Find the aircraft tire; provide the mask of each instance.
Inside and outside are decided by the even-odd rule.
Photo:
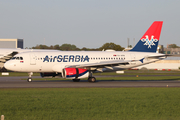
[[[96,78],[94,77],[90,77],[89,76],[88,81],[93,83],[96,82]]]
[[[28,78],[27,80],[28,82],[32,82],[32,78]]]
[[[79,79],[73,79],[73,82],[79,82],[81,80]]]

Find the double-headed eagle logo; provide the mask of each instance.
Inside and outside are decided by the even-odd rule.
[[[148,35],[144,36],[147,38],[143,39],[145,38],[142,38],[141,41],[146,43],[143,44],[148,46],[148,48],[152,48],[150,47],[156,44],[153,42],[158,42],[158,40],[153,38],[155,37],[153,36],[152,35],[150,41]]]

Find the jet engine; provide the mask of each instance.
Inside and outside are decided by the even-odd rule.
[[[40,76],[43,78],[47,78],[58,77],[62,77],[62,76],[59,72],[58,74],[51,72],[53,73],[40,73]]]
[[[89,71],[87,69],[75,68],[64,68],[62,74],[63,78],[70,79],[76,79],[85,78],[89,77]]]

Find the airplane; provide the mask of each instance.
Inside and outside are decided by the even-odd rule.
[[[161,60],[167,57],[165,54],[157,53],[156,52],[159,41],[163,21],[156,21],[152,23],[152,24],[135,46],[135,47],[128,51],[45,51],[47,52],[39,51],[25,52],[15,55],[11,60],[7,61],[4,65],[5,68],[12,71],[23,72],[28,72],[29,74],[28,82],[32,82],[32,77],[31,77],[33,72],[39,72],[42,77],[62,77],[67,79],[71,79],[75,82],[79,82],[83,78],[88,78],[88,82],[96,82],[96,78],[93,77],[93,73],[100,72],[106,72],[123,70],[143,65],[155,62],[156,61]]]

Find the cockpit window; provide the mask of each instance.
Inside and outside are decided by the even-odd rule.
[[[19,60],[23,60],[23,57],[13,57],[12,60],[16,60],[14,59]]]

